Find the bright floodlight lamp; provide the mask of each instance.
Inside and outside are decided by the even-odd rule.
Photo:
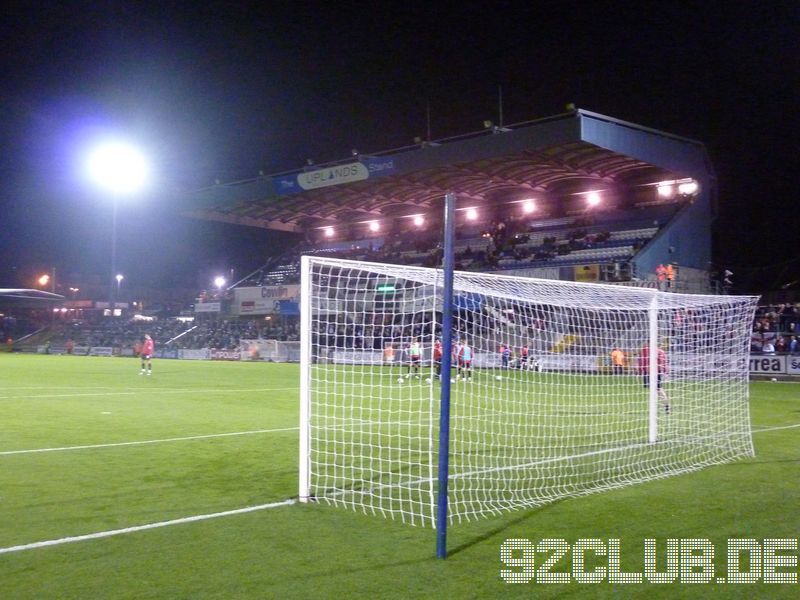
[[[324,235],[327,237],[333,237],[334,233],[334,231],[333,227],[325,227],[324,230]]]
[[[421,215],[416,215],[413,220],[414,225],[418,227],[422,227],[424,225],[425,221],[424,217]]]
[[[657,185],[657,193],[658,197],[666,199],[672,198],[675,193],[675,188],[672,182],[663,182],[658,184]]]
[[[143,154],[133,146],[119,142],[109,142],[96,147],[89,155],[87,164],[89,177],[100,187],[112,193],[116,196],[135,193],[144,187],[150,176],[149,164]]]
[[[371,221],[369,224],[369,230],[373,232],[375,232],[379,231],[380,227],[379,223],[376,221]]]
[[[38,279],[38,284],[41,286],[46,286],[49,282],[51,277],[47,274],[42,274]]]
[[[678,192],[682,195],[692,195],[696,194],[699,188],[698,183],[694,180],[690,180],[679,183],[678,188]]]
[[[226,284],[226,280],[225,278],[221,276],[217,276],[214,280],[214,284],[218,289],[222,289],[225,285]]]
[[[523,212],[527,214],[529,214],[535,211],[535,204],[533,200],[525,200],[523,203]]]
[[[119,285],[124,278],[124,277],[122,274],[117,274],[115,277],[116,280]]]
[[[478,215],[476,209],[473,208],[469,208],[466,212],[466,218],[469,220],[476,220]]]
[[[599,205],[601,201],[601,197],[599,193],[595,191],[586,193],[586,199],[588,206],[593,207]]]

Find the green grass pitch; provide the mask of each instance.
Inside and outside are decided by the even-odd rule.
[[[716,570],[725,573],[724,549],[727,538],[797,538],[800,534],[800,385],[767,382],[750,384],[756,457],[685,475],[573,499],[449,528],[449,559],[434,559],[435,531],[323,505],[291,505],[78,542],[0,553],[0,598],[464,598],[585,596],[680,597],[796,597],[797,585],[672,584],[668,585],[506,584],[501,578],[500,545],[508,538],[621,539],[623,571],[642,571],[644,538],[707,538],[716,545]],[[283,501],[297,494],[298,366],[156,360],[152,377],[139,375],[138,363],[132,359],[0,354],[0,549]],[[554,571],[570,571],[569,560],[556,564]]]

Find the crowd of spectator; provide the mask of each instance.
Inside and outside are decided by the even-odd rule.
[[[191,349],[207,348],[230,349],[239,348],[241,339],[272,339],[294,341],[299,339],[299,324],[296,318],[275,320],[269,319],[235,319],[209,319],[197,321],[188,321],[176,319],[157,319],[150,321],[130,319],[97,322],[77,321],[61,325],[49,339],[51,345],[59,346],[133,348],[140,342],[146,333],[152,336],[159,348],[169,344],[170,348]]]
[[[240,347],[240,339],[271,339],[287,341],[299,341],[299,324],[297,319],[278,321],[247,318],[249,319],[226,319],[201,321],[191,328],[186,334],[175,340],[173,347],[182,348],[203,348],[236,349]]]
[[[800,341],[798,337],[800,333],[800,303],[793,304],[789,303],[760,306],[757,310],[753,325],[751,339],[751,351],[767,354],[778,354],[787,353],[796,355],[800,353]]]
[[[614,244],[609,230],[600,230],[589,215],[567,219],[557,220],[558,224],[550,226],[553,233],[532,243],[533,233],[541,230],[541,224],[522,218],[506,218],[492,221],[482,228],[478,226],[467,227],[457,232],[456,269],[473,271],[494,270],[512,265],[521,267],[567,255],[574,251],[603,247]],[[269,264],[271,269],[280,264],[283,271],[279,284],[295,283],[299,278],[299,254],[307,253],[344,259],[428,267],[441,266],[442,250],[439,228],[435,227],[423,230],[395,226],[378,237],[361,239],[356,235],[350,243],[329,242],[324,239],[303,248],[297,248]],[[269,274],[266,268],[259,279],[254,280],[253,285],[266,284]],[[637,248],[642,246],[643,240],[634,240],[627,242]]]

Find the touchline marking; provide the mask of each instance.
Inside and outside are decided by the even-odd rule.
[[[296,503],[297,499],[289,499],[283,501],[258,505],[215,513],[199,515],[142,525],[82,535],[31,543],[4,548],[0,548],[0,554],[10,553],[39,548],[108,537],[147,530],[229,516],[292,505]]]
[[[22,396],[10,395],[0,396],[1,400],[15,400],[43,398],[106,396],[141,395],[142,392],[167,394],[172,393],[227,393],[260,392],[298,390],[299,386],[292,387],[272,388],[261,388],[245,389],[231,388],[225,389],[221,388],[201,389],[191,388],[183,389],[155,388],[141,387],[133,391],[117,392],[103,392],[60,394],[47,394]]]
[[[275,432],[296,431],[299,427],[265,429],[248,431],[181,437],[125,442],[75,446],[4,451],[0,451],[0,456],[39,453],[65,451],[91,449],[115,447],[143,445],[172,442],[193,440],[246,435]]]

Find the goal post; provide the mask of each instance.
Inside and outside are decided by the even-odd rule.
[[[758,297],[686,295],[632,287],[544,280],[469,272],[454,272],[452,341],[455,348],[469,347],[469,364],[459,360],[450,371],[434,355],[442,334],[442,270],[304,256],[301,264],[300,501],[309,499],[423,526],[436,527],[438,481],[440,474],[440,393],[443,384],[451,387],[447,481],[448,524],[684,473],[753,455],[748,400],[749,331]],[[611,366],[611,350],[621,350],[625,360]]]

